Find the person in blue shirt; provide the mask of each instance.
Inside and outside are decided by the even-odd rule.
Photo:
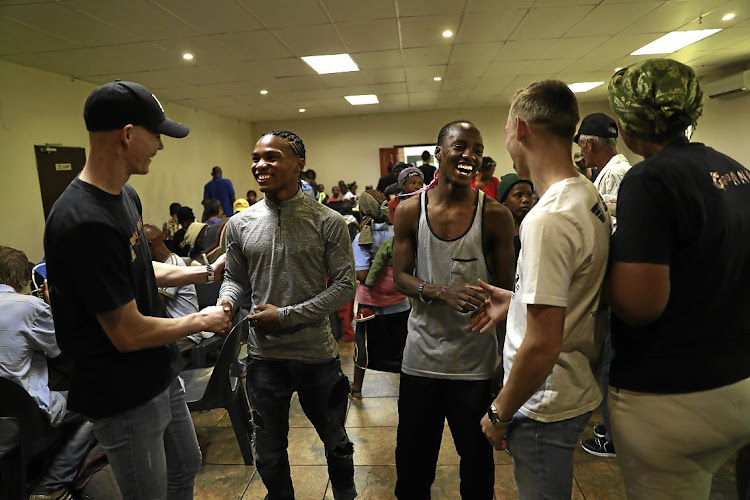
[[[218,166],[214,166],[211,172],[212,180],[205,184],[203,198],[203,206],[209,199],[215,199],[221,202],[225,214],[229,214],[233,213],[233,204],[235,200],[235,193],[231,180],[222,178],[222,169]]]

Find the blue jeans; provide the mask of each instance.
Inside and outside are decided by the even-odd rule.
[[[514,473],[519,492],[519,500],[540,500],[544,499],[557,500],[570,497],[573,483],[573,455],[579,436],[591,416],[591,412],[566,420],[550,423],[543,423],[529,418],[519,412],[515,416],[507,434],[508,447],[513,457]]]
[[[256,430],[256,466],[267,489],[269,500],[283,500],[294,499],[294,494],[287,451],[288,441],[290,403],[293,392],[297,391],[302,409],[315,428],[324,445],[333,494],[336,500],[350,500],[357,496],[354,480],[353,446],[346,433],[344,426],[348,403],[349,381],[342,371],[339,358],[321,363],[309,363],[285,360],[264,360],[248,358],[246,383]]]
[[[193,498],[194,479],[201,466],[201,455],[192,421],[185,400],[185,394],[182,382],[177,376],[167,389],[143,405],[106,418],[94,420],[94,434],[105,450],[124,499],[159,499],[180,500]]]
[[[43,476],[34,489],[34,494],[49,494],[69,484],[74,480],[85,457],[93,447],[95,443],[93,432],[93,423],[80,414],[67,411],[61,425],[66,427],[66,436],[63,446],[55,456]]]

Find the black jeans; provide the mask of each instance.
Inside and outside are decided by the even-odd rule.
[[[248,358],[247,390],[252,408],[256,433],[256,461],[257,469],[268,491],[268,500],[286,500],[294,498],[287,451],[288,441],[290,400],[293,392],[297,391],[302,408],[315,428],[325,447],[329,475],[335,500],[349,500],[357,496],[354,484],[353,445],[349,440],[344,427],[348,398],[349,383],[347,377],[342,373],[339,358],[322,363],[309,363],[281,360],[263,360]]]
[[[464,500],[493,499],[494,477],[495,472],[492,448],[482,432],[480,422],[491,401],[489,380],[471,381],[436,379],[413,376],[401,373],[398,407],[399,413],[396,454],[397,480],[395,494],[398,499],[415,500],[430,499],[430,487],[434,481],[436,467],[445,420],[447,419],[460,460],[460,493]]]

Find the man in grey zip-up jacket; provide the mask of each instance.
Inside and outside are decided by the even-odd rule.
[[[299,188],[297,179],[305,163],[304,145],[299,137],[289,131],[272,131],[261,136],[254,149],[252,172],[266,198],[231,218],[227,227],[227,264],[218,302],[238,307],[246,290],[250,290],[253,307],[248,348],[247,390],[253,410],[256,429],[257,467],[271,498],[294,498],[287,452],[288,416],[292,392],[298,392],[301,405],[325,445],[329,474],[336,500],[350,499],[356,496],[353,478],[353,447],[344,428],[349,382],[341,370],[338,345],[332,335],[328,315],[353,299],[355,291],[354,263],[346,224],[338,213],[310,199]]]

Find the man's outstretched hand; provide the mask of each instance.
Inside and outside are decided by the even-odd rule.
[[[490,285],[480,279],[478,283],[484,293],[489,295],[484,301],[472,314],[472,321],[469,326],[472,331],[480,330],[483,334],[499,322],[507,318],[512,291],[507,290]]]

